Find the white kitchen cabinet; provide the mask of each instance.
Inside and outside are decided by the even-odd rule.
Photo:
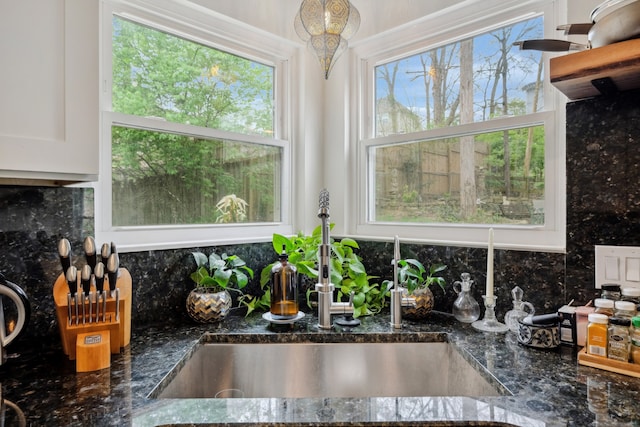
[[[97,180],[99,163],[99,0],[22,0],[3,3],[0,14],[0,184],[26,181],[64,183]]]

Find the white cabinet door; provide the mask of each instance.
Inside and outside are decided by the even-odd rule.
[[[96,180],[98,175],[99,125],[99,0],[22,0],[3,3],[0,15],[0,184],[13,180],[47,180],[60,183]]]

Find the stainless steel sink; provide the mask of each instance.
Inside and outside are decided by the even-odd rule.
[[[496,396],[511,394],[470,357],[465,358],[454,345],[446,341],[446,334],[380,334],[386,342],[346,342],[350,337],[338,335],[332,340],[333,335],[311,335],[296,338],[298,342],[245,343],[241,342],[211,342],[211,337],[201,340],[150,393],[150,398],[212,398],[216,397],[273,398],[389,397],[436,396]]]

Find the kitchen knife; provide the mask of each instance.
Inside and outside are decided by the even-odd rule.
[[[71,249],[69,240],[63,237],[58,243],[58,251],[63,271],[63,276],[64,274],[66,278],[67,271],[71,264]]]
[[[96,265],[94,270],[95,282],[96,291],[98,294],[102,293],[104,285],[104,274],[105,270],[104,265],[102,262],[98,262]]]
[[[73,317],[72,304],[75,308],[76,322],[77,322],[78,309],[77,304],[76,294],[77,290],[77,270],[75,266],[70,266],[67,270],[66,276],[66,280],[69,288],[68,301],[68,320],[70,325]]]
[[[116,244],[113,242],[111,242],[111,254],[114,255],[118,266],[119,268],[119,255],[117,251]],[[118,277],[119,275],[119,270],[118,272]]]
[[[86,295],[88,295],[90,291],[91,285],[91,280],[92,268],[88,265],[84,265],[81,271],[81,280],[83,292]]]
[[[82,295],[82,312],[83,317],[82,321],[85,325],[87,316],[86,309],[86,300],[89,295],[91,287],[92,268],[88,265],[84,265],[81,271]],[[89,310],[89,317],[91,313]]]
[[[97,259],[95,242],[93,237],[89,236],[85,238],[83,245],[84,250],[87,262],[92,271],[95,267]]]
[[[111,252],[111,248],[109,244],[108,243],[104,243],[101,247],[101,262],[106,265],[109,255],[110,257]]]
[[[96,322],[100,321],[99,320],[100,302],[100,298],[103,293],[104,283],[104,264],[101,262],[97,262],[94,272],[96,293]],[[106,301],[106,294],[104,298]]]
[[[119,261],[117,253],[112,252],[108,259],[106,268],[107,270],[109,284],[110,294],[111,297],[114,297],[117,281],[118,271],[119,265]]]

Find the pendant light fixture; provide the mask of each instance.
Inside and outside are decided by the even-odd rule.
[[[294,28],[299,37],[311,47],[317,56],[326,79],[328,79],[329,74],[338,58],[348,47],[347,40],[355,34],[360,24],[360,15],[357,9],[347,0],[303,0],[294,21]]]

